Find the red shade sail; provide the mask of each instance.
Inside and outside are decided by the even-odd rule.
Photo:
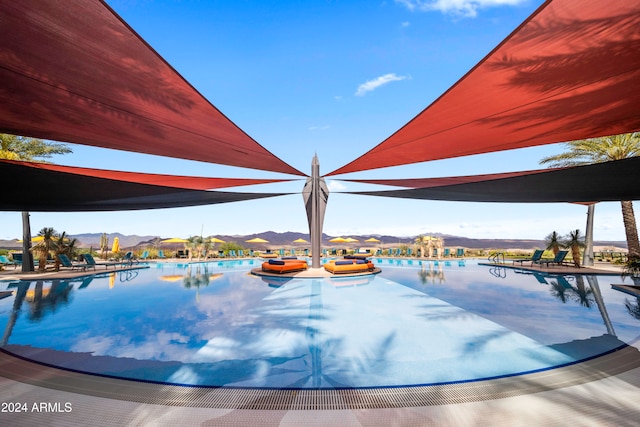
[[[206,205],[258,199],[282,195],[287,193],[254,193],[211,191],[204,191],[172,186],[158,185],[162,180],[158,179],[155,185],[143,183],[144,177],[139,179],[131,174],[134,179],[130,181],[106,178],[105,170],[95,176],[87,175],[88,169],[64,167],[52,165],[35,165],[23,162],[3,161],[0,164],[0,182],[5,183],[0,200],[0,211],[37,211],[58,212],[136,210]],[[115,172],[114,177],[123,178],[123,173]],[[82,173],[71,173],[75,168]]]
[[[402,128],[363,156],[329,174],[333,175],[412,163],[624,133],[640,130],[640,1],[554,0],[544,4],[493,51],[437,100]]]
[[[240,178],[216,178],[154,174],[85,168],[42,163],[38,163],[4,160],[0,160],[0,168],[7,164],[21,165],[29,168],[63,172],[79,175],[145,184],[157,185],[184,189],[203,190],[224,188],[260,184],[290,181],[282,179],[262,179]],[[41,185],[32,181],[33,185]]]
[[[455,184],[443,185],[445,179],[440,179],[439,185],[434,183],[425,187],[399,190],[354,192],[348,193],[357,194],[416,199],[452,201],[517,203],[545,203],[556,202],[591,203],[602,201],[639,200],[640,196],[640,156],[627,159],[583,166],[510,174],[484,175],[485,179],[474,180],[473,177],[458,177],[450,180]]]
[[[304,175],[265,149],[222,114],[187,82],[120,18],[104,2],[97,0],[22,0],[0,2],[0,132],[73,143],[299,175]]]

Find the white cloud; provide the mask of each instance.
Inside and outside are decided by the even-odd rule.
[[[364,96],[368,92],[372,91],[383,85],[384,85],[393,81],[398,81],[402,80],[407,79],[407,76],[399,76],[394,73],[390,73],[384,75],[368,81],[360,85],[357,90],[355,94],[357,96]]]
[[[401,23],[401,27],[408,27],[410,26],[410,22],[406,21],[405,21]]]
[[[337,191],[343,191],[347,189],[347,186],[342,183],[342,182],[334,180],[328,180],[327,185],[329,189],[330,192]]]
[[[491,7],[508,5],[512,6],[524,3],[528,0],[394,0],[398,3],[402,5],[411,11],[439,11],[444,13],[468,17],[476,17],[479,9]]]

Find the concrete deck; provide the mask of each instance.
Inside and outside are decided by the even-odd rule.
[[[98,265],[96,269],[80,270],[72,270],[63,268],[59,271],[48,270],[44,272],[37,271],[24,273],[18,268],[14,269],[10,268],[0,271],[0,281],[38,280],[70,279],[97,274],[101,274],[149,268],[149,266],[144,264],[132,264],[134,265],[116,266],[111,266],[107,268]]]
[[[480,262],[477,264],[492,267],[500,267],[524,271],[545,273],[548,274],[564,274],[605,275],[623,275],[623,266],[604,262],[598,263],[591,267],[574,267],[576,266],[566,264],[561,266],[548,266],[532,265],[526,262],[522,263],[514,263],[508,260],[503,263],[485,262]]]

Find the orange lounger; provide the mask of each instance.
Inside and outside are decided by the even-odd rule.
[[[268,261],[262,263],[262,271],[269,272],[280,273],[284,273],[300,271],[306,270],[308,267],[307,262],[304,260],[290,259],[292,260],[275,260],[271,259]]]
[[[334,260],[327,262],[324,266],[325,270],[326,270],[333,274],[355,273],[362,272],[369,272],[374,270],[375,268],[374,264],[370,261],[359,260],[355,259],[349,259],[345,260]]]

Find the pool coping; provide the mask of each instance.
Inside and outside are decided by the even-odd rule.
[[[519,375],[467,382],[430,385],[334,389],[286,389],[188,386],[152,383],[82,373],[49,366],[18,357],[0,349],[0,376],[10,380],[43,388],[115,400],[158,405],[201,408],[268,410],[328,410],[419,407],[476,402],[526,395],[580,385],[618,375],[640,367],[640,351],[635,347],[627,345],[604,355],[566,366]]]

